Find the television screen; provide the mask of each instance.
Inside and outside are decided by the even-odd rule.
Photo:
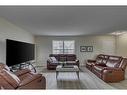
[[[35,59],[35,53],[34,55],[35,50],[34,52],[35,48],[35,45],[33,44],[23,42],[11,40],[7,39],[6,42],[6,63],[9,67],[10,66],[22,63],[29,61],[31,61]]]

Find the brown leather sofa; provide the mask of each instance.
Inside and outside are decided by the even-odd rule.
[[[0,88],[3,89],[46,89],[46,80],[44,76],[41,75],[43,74],[39,74],[31,72],[29,69],[25,69],[19,70],[14,73],[10,71],[10,70],[6,65],[1,63],[0,66]]]
[[[59,62],[66,62],[67,65],[75,65],[79,66],[79,60],[77,60],[77,58],[75,54],[51,54],[50,53],[49,58],[47,61],[47,69],[49,70],[53,70],[57,68],[55,67],[59,64],[61,63]]]
[[[100,78],[106,82],[118,82],[122,80],[124,80],[125,76],[125,71],[127,64],[127,58],[122,58],[121,56],[117,56],[107,55],[101,54],[97,56],[96,60],[87,60],[86,67]]]

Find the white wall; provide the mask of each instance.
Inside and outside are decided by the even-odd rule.
[[[44,36],[36,36],[35,38],[36,48],[37,52],[36,50],[37,61],[38,65],[41,65],[46,66],[46,62],[49,56],[52,52],[52,40],[75,40],[75,48],[76,54],[82,65],[84,64],[86,59],[93,59],[96,55],[101,53],[108,54],[115,54],[115,44],[116,44],[115,40],[115,36],[84,36],[68,37],[54,37],[46,36],[48,37]],[[92,45],[94,49],[92,53],[90,52],[80,52],[80,46],[90,46]]]
[[[127,33],[117,36],[116,41],[117,39],[117,46],[116,44],[117,51],[117,55],[124,56],[122,57],[127,57]]]
[[[32,43],[34,43],[34,36],[33,35],[29,33],[17,26],[2,18],[0,18],[0,62],[5,63],[6,61],[6,42],[5,44],[6,39],[9,39],[21,41]]]
[[[119,55],[127,58],[127,33],[123,33],[125,34],[122,34],[118,36],[116,36],[116,43],[117,41],[116,46],[116,51],[117,55]],[[126,79],[127,77],[127,69],[126,67],[125,74]]]

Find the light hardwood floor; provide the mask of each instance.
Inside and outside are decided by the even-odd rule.
[[[55,70],[48,70],[45,68],[41,68],[37,69],[37,71],[42,73],[46,78],[46,89],[117,89],[112,86],[104,82],[95,75],[88,70],[87,68],[83,67],[81,67],[80,70],[80,78],[79,80],[75,72],[66,72],[64,73],[60,72],[57,79],[56,78],[56,74]]]
[[[100,79],[90,71],[86,68],[84,67],[80,67],[80,78],[79,80],[75,72],[66,72],[64,73],[60,72],[57,79],[56,78],[56,74],[55,70],[48,70],[45,68],[38,69],[38,71],[42,73],[46,78],[46,89],[127,89],[127,79],[125,79],[125,80],[118,83],[106,83]]]

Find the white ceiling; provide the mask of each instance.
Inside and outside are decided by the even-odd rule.
[[[21,27],[27,31],[33,33],[34,35],[38,35],[61,36],[67,36],[86,35],[105,34],[111,32],[113,32],[117,30],[127,30],[127,7],[123,6],[125,7],[116,6],[114,7],[108,6],[0,6],[0,16]]]

